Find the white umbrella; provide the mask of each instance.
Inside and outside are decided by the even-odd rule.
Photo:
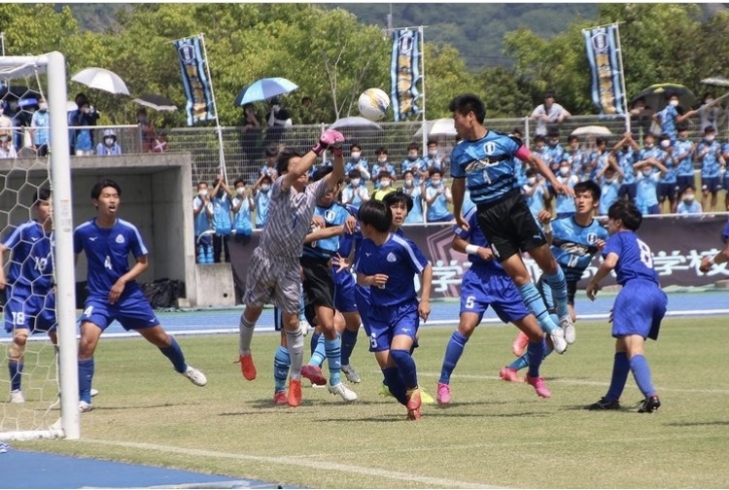
[[[701,80],[702,85],[703,84],[722,87],[729,87],[729,80],[723,77],[719,76],[714,76],[716,77],[711,77]]]
[[[607,127],[601,126],[583,126],[585,127],[580,127],[572,131],[571,135],[574,136],[592,135],[597,136],[609,136],[613,134]]]
[[[80,83],[89,87],[109,92],[113,94],[118,94],[129,95],[128,89],[124,81],[115,73],[102,68],[92,67],[83,70],[75,74],[70,80]]]
[[[428,132],[428,136],[456,136],[457,134],[454,126],[454,122],[452,118],[443,118],[431,121],[426,121],[425,126]],[[416,133],[414,136],[421,136],[423,132],[423,125]]]
[[[77,104],[73,101],[67,101],[67,105],[66,108],[67,112],[71,112],[77,110],[78,108]]]
[[[339,119],[329,126],[329,129],[335,129],[340,130],[345,129],[375,129],[382,130],[382,127],[378,125],[378,124],[363,117],[357,116],[352,116]]]

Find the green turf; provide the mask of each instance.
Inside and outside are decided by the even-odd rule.
[[[352,361],[364,379],[354,387],[361,399],[347,406],[325,391],[305,388],[303,405],[295,409],[272,406],[272,357],[278,336],[267,334],[256,335],[253,346],[259,374],[254,382],[244,382],[235,363],[238,339],[230,336],[186,337],[178,339],[191,363],[207,372],[210,384],[201,390],[173,372],[167,360],[142,340],[102,340],[97,353],[95,387],[102,391],[94,401],[95,411],[82,415],[82,442],[48,441],[13,443],[15,447],[151,464],[312,487],[464,487],[493,486],[567,488],[713,488],[727,486],[729,469],[723,467],[721,455],[729,453],[729,378],[724,367],[729,335],[724,318],[666,320],[659,343],[649,343],[647,355],[663,405],[656,414],[637,414],[635,409],[642,398],[631,377],[623,397],[624,411],[607,413],[587,412],[580,407],[597,400],[607,391],[614,347],[607,324],[578,324],[578,342],[563,356],[551,356],[542,367],[554,397],[540,400],[529,385],[498,381],[498,369],[511,360],[510,345],[516,330],[512,327],[485,327],[476,331],[452,379],[453,404],[446,409],[426,405],[420,422],[405,421],[405,408],[376,394],[381,377],[362,333]],[[422,385],[434,396],[443,351],[453,328],[423,328],[420,347],[415,355]]]

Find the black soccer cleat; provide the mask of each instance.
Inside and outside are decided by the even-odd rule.
[[[589,410],[620,410],[621,406],[618,400],[609,400],[604,397],[602,397],[599,401],[585,407]]]
[[[643,402],[638,410],[639,413],[651,413],[659,409],[661,405],[660,398],[656,395],[652,395],[654,396],[647,397]]]

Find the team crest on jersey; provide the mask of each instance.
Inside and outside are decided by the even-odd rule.
[[[125,243],[125,239],[123,235],[121,234],[120,234],[115,238],[116,243],[121,244]]]
[[[394,253],[390,252],[387,256],[386,259],[388,262],[393,263],[397,261],[397,258]]]
[[[336,217],[336,213],[332,210],[327,210],[324,214],[324,220],[329,223],[330,223],[334,221]]]
[[[496,145],[492,142],[486,142],[484,146],[484,152],[488,155],[490,155],[494,153],[496,149]]]
[[[587,241],[589,244],[593,244],[596,243],[597,239],[598,239],[597,234],[593,233],[589,233],[587,236]]]

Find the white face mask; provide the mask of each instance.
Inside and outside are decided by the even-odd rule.
[[[204,197],[208,195],[208,189],[200,189],[199,191],[199,195],[202,197]]]
[[[387,162],[387,157],[378,157],[378,162],[381,164],[383,164]]]
[[[407,179],[409,180],[405,180],[405,187],[413,187],[413,180],[411,179]]]
[[[570,170],[568,167],[560,167],[559,170],[560,175],[565,176],[569,174]]]
[[[428,153],[429,157],[433,158],[437,156],[437,150],[429,150]]]
[[[536,177],[531,177],[527,179],[528,186],[529,185],[535,185],[537,180]]]
[[[361,180],[362,179],[356,178],[355,179],[351,179],[351,185],[354,187],[356,187],[360,186]]]
[[[39,110],[42,112],[44,112],[48,110],[48,105],[44,103],[39,105]]]
[[[690,203],[694,201],[695,197],[692,193],[691,195],[686,195],[683,200],[688,203]]]
[[[352,152],[351,154],[351,158],[355,160],[358,160],[360,158],[361,154],[361,152]]]
[[[655,145],[652,143],[645,143],[644,147],[649,149],[653,147]]]
[[[441,180],[432,180],[431,178],[431,186],[434,187],[439,187],[441,184]]]
[[[679,102],[678,100],[671,100],[669,103],[670,105],[674,107],[678,106]]]
[[[237,187],[236,190],[236,192],[239,196],[244,194],[245,192],[245,187]]]
[[[105,140],[104,141],[107,146],[113,146],[114,142],[114,138],[108,137],[103,139]]]
[[[260,186],[260,190],[263,192],[267,192],[270,188],[269,184],[263,184]]]
[[[643,175],[647,177],[651,175],[652,173],[652,169],[648,168],[650,169],[646,169],[642,170]]]
[[[706,136],[705,139],[707,142],[713,142],[715,140],[715,136],[711,135],[712,136]]]
[[[661,142],[661,147],[663,148],[667,148],[669,147],[671,143],[670,140],[665,140]]]
[[[418,154],[416,153],[410,153],[408,156],[409,160],[413,161],[417,160],[418,156]]]
[[[391,181],[388,179],[384,179],[382,180],[381,181],[381,187],[386,188],[390,186]]]

